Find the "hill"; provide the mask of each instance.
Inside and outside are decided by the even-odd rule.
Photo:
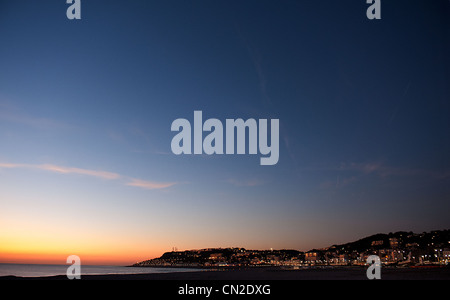
[[[294,250],[248,250],[244,248],[211,248],[195,250],[165,252],[161,257],[140,262],[132,266],[139,266],[160,267],[164,266],[187,267],[230,266],[296,266],[316,264],[334,265],[357,264],[364,264],[368,256],[374,254],[382,257],[382,262],[391,264],[404,263],[416,264],[431,263],[448,264],[450,257],[450,230],[438,230],[419,234],[402,231],[387,234],[379,233],[360,239],[356,241],[338,245],[333,245],[323,249],[315,249],[305,252]]]

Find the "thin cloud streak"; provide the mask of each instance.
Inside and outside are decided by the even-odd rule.
[[[10,122],[13,123],[20,124],[40,129],[62,129],[72,127],[67,124],[60,121],[55,120],[47,118],[43,118],[35,117],[24,114],[19,114],[8,111],[2,111],[0,114],[0,121]]]
[[[263,185],[265,182],[261,180],[257,179],[249,179],[239,180],[232,178],[225,181],[235,186],[240,187],[253,187]]]
[[[115,180],[126,177],[116,173],[99,170],[94,170],[71,167],[67,167],[49,164],[39,164],[41,165],[26,164],[4,163],[0,162],[0,169],[3,168],[14,169],[21,168],[36,169],[41,170],[48,171],[61,174],[75,174],[89,176],[107,180]],[[132,178],[125,185],[147,189],[162,189],[170,187],[178,183],[172,182],[168,183],[151,181]]]
[[[249,42],[244,36],[237,24],[235,24],[236,29],[237,33],[244,45],[254,66],[259,82],[259,87],[264,101],[264,105],[271,105],[272,103],[267,91],[267,81],[263,71],[262,62],[262,57],[255,47],[251,47]]]
[[[34,165],[32,164],[24,164],[4,163],[0,163],[0,168],[23,168],[36,169],[48,171],[63,174],[75,174],[91,176],[109,180],[117,179],[121,177],[119,174],[105,171],[94,170],[77,168],[60,166],[49,164]]]
[[[112,180],[117,179],[121,177],[119,174],[105,171],[100,171],[85,169],[58,166],[54,165],[44,164],[46,165],[41,165],[35,166],[40,169],[59,173],[66,174],[77,174],[91,176],[109,180]]]
[[[0,168],[20,168],[29,167],[29,165],[24,164],[20,164],[4,163],[0,163]]]
[[[177,183],[170,182],[172,183],[167,183],[159,182],[149,181],[138,179],[133,179],[129,182],[125,184],[129,186],[139,187],[145,189],[153,190],[154,189],[164,189],[172,186],[176,184]]]
[[[331,180],[326,181],[321,184],[320,187],[325,189],[334,188],[332,187],[339,188],[355,183],[365,176],[376,176],[380,178],[385,178],[402,177],[407,178],[416,177],[434,181],[439,180],[448,180],[450,177],[450,171],[447,170],[443,171],[430,170],[388,166],[378,162],[360,163],[353,163],[342,163],[339,167],[319,168],[315,169],[315,171],[324,171],[345,172],[341,175],[338,174],[335,182]],[[352,175],[348,175],[350,171]],[[346,173],[347,175],[342,175]]]

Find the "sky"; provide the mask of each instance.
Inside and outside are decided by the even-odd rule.
[[[369,6],[364,0],[198,1],[113,1],[109,0],[81,1],[81,20],[68,20],[66,1],[0,0],[0,263],[46,263],[65,264],[67,256],[78,255],[82,264],[129,264],[162,255],[165,251],[223,247],[243,247],[249,249],[295,249],[303,251],[353,241],[373,234],[400,231],[420,232],[450,228],[450,42],[450,2],[445,0],[381,1],[381,19],[369,20],[365,14]],[[202,111],[203,120],[210,119],[279,119],[279,162],[270,166],[260,165],[260,155],[175,155],[171,149],[171,123],[180,117],[194,122],[194,111]]]

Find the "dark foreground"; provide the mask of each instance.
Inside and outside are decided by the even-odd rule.
[[[366,273],[366,268],[360,267],[341,267],[339,268],[320,268],[293,270],[274,268],[255,268],[239,269],[211,270],[191,272],[162,273],[140,274],[97,275],[82,275],[81,280],[367,280]],[[381,275],[381,279],[388,280],[450,280],[450,268],[446,267],[434,268],[387,268],[382,268]],[[6,277],[0,277],[0,279],[54,280],[67,280],[67,276],[60,276],[28,278],[10,276]]]

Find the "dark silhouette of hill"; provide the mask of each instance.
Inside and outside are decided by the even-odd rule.
[[[450,230],[435,230],[437,231],[425,232],[418,234],[411,232],[400,231],[398,232],[386,234],[380,233],[369,236],[356,241],[338,245],[333,245],[327,249],[337,249],[347,252],[362,252],[378,250],[388,248],[399,248],[401,249],[410,248],[426,250],[428,248],[440,248],[438,247],[450,248]]]
[[[285,249],[279,250],[249,250],[242,248],[211,248],[195,250],[177,251],[166,252],[161,257],[140,262],[133,266],[215,266],[226,265],[230,266],[273,265],[279,265],[280,262],[291,263],[295,261],[311,261],[324,263],[343,255],[347,256],[342,257],[343,261],[358,260],[367,255],[383,253],[383,256],[393,252],[402,253],[402,258],[395,257],[393,261],[404,260],[406,256],[415,256],[434,257],[436,249],[449,251],[450,247],[450,230],[437,230],[429,232],[417,233],[402,231],[387,234],[381,233],[376,234],[351,242],[343,244],[335,245],[322,249],[315,249],[305,252],[294,250]]]

